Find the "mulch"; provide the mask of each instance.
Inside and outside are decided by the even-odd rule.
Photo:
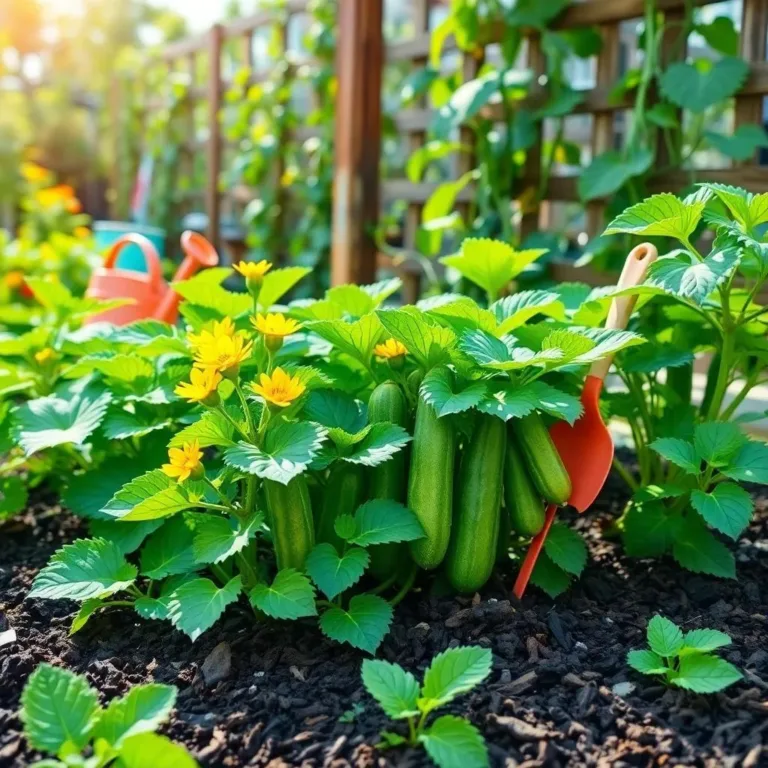
[[[739,580],[731,582],[684,572],[671,561],[633,561],[624,557],[618,544],[601,538],[599,529],[617,515],[623,503],[621,488],[611,481],[593,512],[573,522],[588,539],[592,559],[581,580],[554,602],[533,588],[520,604],[510,596],[511,573],[496,578],[473,598],[440,597],[425,583],[398,606],[392,629],[377,655],[421,674],[434,654],[454,645],[473,643],[493,649],[493,672],[485,684],[456,701],[448,710],[469,718],[485,735],[493,766],[768,766],[768,698],[768,497],[755,494],[758,517],[736,547]],[[84,534],[77,519],[57,510],[53,499],[40,498],[23,517],[0,531],[0,632],[12,626],[18,642],[0,648],[0,767],[26,766],[39,757],[26,746],[17,712],[20,694],[28,675],[44,660],[84,673],[106,701],[135,684],[154,680],[179,686],[175,715],[162,732],[185,744],[204,766],[418,766],[431,764],[421,750],[377,750],[379,731],[392,725],[363,689],[360,679],[361,652],[326,641],[313,623],[257,624],[245,610],[232,605],[221,622],[194,643],[165,624],[146,622],[119,608],[95,619],[79,634],[67,636],[75,604],[59,601],[23,600],[35,575],[56,548]],[[710,627],[729,632],[734,642],[722,655],[743,670],[745,679],[722,693],[704,697],[665,687],[632,671],[626,664],[626,651],[643,646],[646,622],[658,611],[687,628]]]

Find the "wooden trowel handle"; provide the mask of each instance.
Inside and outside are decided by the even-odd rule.
[[[617,291],[638,286],[644,282],[649,267],[658,257],[658,252],[655,246],[649,243],[644,243],[635,247],[629,254],[626,260],[616,288]],[[637,300],[637,295],[626,295],[613,298],[605,324],[605,329],[622,330],[627,326]],[[613,355],[611,355],[594,363],[590,368],[589,375],[603,380],[607,374],[612,362]]]

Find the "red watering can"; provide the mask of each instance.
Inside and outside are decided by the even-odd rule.
[[[94,271],[86,295],[91,298],[110,300],[123,298],[132,299],[133,303],[90,316],[86,323],[109,322],[119,326],[143,319],[153,318],[173,324],[177,321],[180,296],[162,278],[159,254],[149,239],[139,234],[131,233],[123,236],[114,242],[107,253],[103,265]],[[208,240],[200,234],[186,230],[181,237],[181,246],[185,256],[174,277],[174,281],[181,281],[189,278],[202,268],[215,266],[219,260],[217,252]],[[146,272],[116,268],[115,264],[121,250],[130,243],[140,247],[146,262]]]

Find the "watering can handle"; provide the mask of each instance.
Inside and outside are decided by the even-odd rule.
[[[128,233],[117,239],[111,246],[105,257],[103,264],[104,268],[110,269],[114,268],[118,256],[125,246],[133,244],[139,247],[144,257],[152,286],[158,286],[162,284],[162,276],[160,264],[160,257],[151,241],[144,236],[137,233]]]

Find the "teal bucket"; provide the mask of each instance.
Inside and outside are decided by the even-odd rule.
[[[165,231],[160,228],[128,222],[102,221],[95,221],[92,228],[97,249],[102,255],[123,235],[131,233],[141,234],[151,241],[161,258],[165,256]],[[139,247],[133,244],[129,244],[122,249],[117,260],[116,266],[123,269],[143,272],[147,271],[145,259]]]

